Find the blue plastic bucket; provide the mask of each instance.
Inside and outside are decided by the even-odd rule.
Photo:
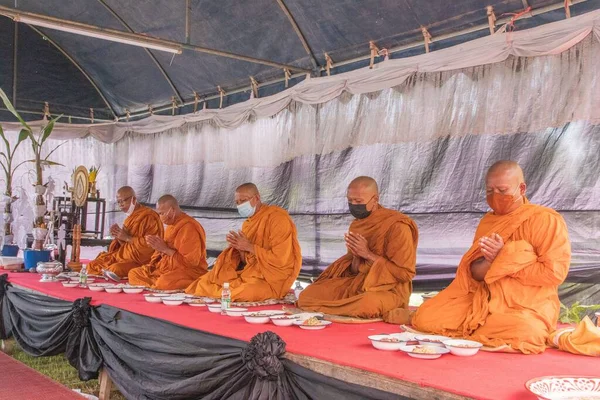
[[[25,269],[30,269],[36,267],[38,262],[47,262],[50,260],[51,250],[39,250],[25,249],[24,252],[24,263]]]
[[[3,256],[12,257],[16,257],[18,254],[19,250],[19,246],[17,245],[3,245],[1,252],[2,257]]]

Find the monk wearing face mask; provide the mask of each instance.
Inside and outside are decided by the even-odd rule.
[[[253,183],[246,183],[236,188],[235,199],[239,215],[245,219],[239,232],[232,231],[225,237],[229,245],[218,257],[211,271],[194,282],[186,289],[186,293],[216,298],[220,298],[223,284],[228,282],[230,286],[232,301],[263,301],[269,299],[279,299],[285,297],[300,272],[302,260],[295,224],[285,210],[279,207],[262,203],[259,191]]]
[[[483,217],[476,231],[473,244],[460,262],[454,281],[444,290],[421,306],[412,318],[412,325],[420,331],[475,340],[501,351],[534,354],[544,352],[548,335],[555,329],[559,315],[559,302],[557,288],[566,278],[570,266],[571,251],[567,228],[562,217],[551,209],[529,203],[525,197],[527,188],[521,168],[514,161],[499,161],[488,170],[486,181],[487,201],[492,211]]]
[[[346,316],[365,318],[382,318],[387,321],[393,316],[400,315],[408,316],[408,303],[412,288],[412,280],[415,274],[418,231],[415,223],[408,217],[400,212],[384,208],[378,203],[379,197],[377,183],[371,177],[358,177],[351,182],[347,191],[348,203],[350,212],[355,219],[345,237],[347,253],[332,264],[322,273],[316,281],[301,292],[298,303],[303,310]]]
[[[129,284],[134,285],[139,285],[162,290],[174,290],[183,289],[200,276],[207,272],[206,249],[206,237],[203,227],[192,217],[184,213],[180,208],[176,199],[170,195],[164,195],[158,200],[156,210],[162,222],[166,227],[164,241],[160,236],[148,234],[145,238],[147,242],[154,250],[153,254],[149,262],[141,267],[133,269],[129,272]]]
[[[131,269],[141,266],[149,261],[154,251],[145,239],[145,235],[155,235],[159,237],[163,237],[163,226],[157,213],[151,209],[138,203],[134,190],[128,186],[124,186],[117,191],[116,200],[121,211],[127,215],[122,228],[115,224],[111,226],[110,231],[114,239],[111,243],[107,252],[103,252],[94,260],[88,263],[88,274],[99,275],[105,270],[111,271],[121,277],[126,277]]]

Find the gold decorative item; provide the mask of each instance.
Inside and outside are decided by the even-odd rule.
[[[79,222],[79,219],[81,208],[85,206],[89,190],[89,177],[87,168],[83,166],[78,166],[73,175],[72,199],[75,206],[73,236],[71,257],[67,266],[74,271],[80,271],[82,266],[80,259],[81,226]]]
[[[100,167],[98,167],[92,166],[89,170],[88,178],[89,180],[89,197],[92,198],[98,198],[98,192],[96,187],[96,183],[98,172],[99,174]]]

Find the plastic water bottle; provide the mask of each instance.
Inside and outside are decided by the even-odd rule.
[[[86,265],[83,265],[79,276],[79,287],[86,288],[87,286],[87,269]]]
[[[229,282],[225,282],[223,285],[221,296],[221,314],[224,315],[226,314],[225,310],[229,308],[230,308],[231,300],[231,292],[229,286]]]

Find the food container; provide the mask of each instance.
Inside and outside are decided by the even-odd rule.
[[[416,335],[415,337],[419,342],[420,345],[434,346],[441,347],[445,348],[445,345],[442,343],[447,340],[450,340],[451,338],[445,336],[435,335]]]
[[[450,353],[450,350],[444,347],[435,346],[429,345],[404,345],[400,347],[400,351],[406,352],[410,356],[414,358],[424,359],[428,359],[430,360],[440,358],[444,354]],[[424,349],[428,352],[426,354],[419,351]]]
[[[453,355],[460,356],[472,356],[476,354],[480,349],[483,345],[480,343],[475,341],[455,339],[443,341],[443,343],[447,349],[448,348]]]
[[[220,313],[221,311],[221,304],[219,303],[211,303],[213,304],[208,304],[208,310],[213,313]]]
[[[58,282],[56,276],[62,272],[63,268],[62,263],[55,261],[50,261],[46,262],[38,262],[36,268],[37,273],[41,274],[40,282]]]
[[[62,283],[63,287],[68,288],[74,288],[78,286],[78,282],[68,281],[66,281]]]
[[[399,350],[401,346],[406,344],[406,342],[403,342],[398,338],[386,334],[376,335],[367,336],[374,348],[379,350],[390,351],[395,351]]]
[[[140,286],[141,287],[131,286],[127,286],[123,287],[123,292],[127,294],[139,294],[143,292],[145,288]]]
[[[228,316],[233,317],[240,317],[244,315],[242,314],[248,311],[248,309],[247,308],[233,307],[231,308],[227,308],[225,311]]]
[[[106,286],[105,289],[106,292],[112,294],[114,294],[121,293],[123,289],[122,287],[112,286]]]
[[[293,323],[299,319],[296,316],[292,315],[276,315],[274,316],[270,316],[270,318],[273,324],[277,326],[291,326],[295,324]]]
[[[162,300],[163,304],[167,305],[168,306],[178,306],[184,303],[184,298],[180,297],[163,297]]]

